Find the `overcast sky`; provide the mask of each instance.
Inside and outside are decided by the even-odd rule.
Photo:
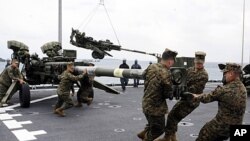
[[[161,53],[166,47],[179,52],[178,56],[194,56],[194,51],[203,51],[207,53],[206,60],[212,62],[241,62],[242,32],[242,22],[243,0],[105,0],[105,5],[108,11],[118,36],[120,42],[123,48],[134,49],[140,50],[152,53]],[[7,40],[17,40],[22,42],[29,46],[31,53],[37,52],[39,56],[43,57],[40,47],[44,44],[50,41],[58,41],[58,0],[0,0],[0,57],[5,58],[10,58],[11,51],[7,47]],[[87,59],[91,58],[91,51],[74,47],[69,42],[69,37],[71,32],[71,28],[77,28],[81,31],[85,31],[87,36],[93,36],[95,40],[105,39],[109,39],[116,44],[118,43],[106,16],[103,6],[99,6],[98,10],[90,23],[85,26],[84,20],[98,4],[100,0],[62,0],[63,18],[63,49],[77,49],[77,54],[79,59]],[[250,1],[246,0],[245,25],[245,44],[244,61],[249,63],[250,33]],[[126,58],[130,60],[136,59],[143,60],[154,60],[156,58],[144,55],[140,55],[135,53],[112,51],[113,58],[118,59]]]

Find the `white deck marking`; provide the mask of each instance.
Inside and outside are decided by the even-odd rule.
[[[16,136],[19,141],[28,141],[35,140],[38,139],[34,136],[38,135],[47,134],[47,132],[43,130],[33,131],[29,131],[25,129],[21,129],[19,130],[15,130],[11,132]]]
[[[33,123],[30,121],[26,121],[18,122],[15,120],[6,120],[8,121],[3,121],[3,122],[9,129],[13,129],[22,128],[23,126],[21,125],[25,124],[29,124]]]
[[[3,113],[5,114],[0,114],[0,120],[9,120],[14,118],[12,117],[21,116],[23,115],[21,114],[11,114],[11,115],[7,113]]]
[[[0,113],[5,113],[6,111],[10,111],[14,109],[12,109],[0,108]]]
[[[17,121],[13,119],[13,117],[20,116],[22,116],[22,114],[9,114],[5,112],[9,111],[14,110],[12,109],[20,106],[20,104],[18,103],[8,107],[0,108],[0,119],[6,126],[9,130],[12,130],[12,132],[16,137],[19,141],[27,141],[36,140],[38,139],[34,136],[38,135],[47,134],[47,132],[43,130],[33,131],[31,131],[31,132],[25,129],[22,129],[16,130],[14,129],[23,128],[23,125],[28,124],[32,124],[32,121],[25,121],[17,122]],[[29,103],[35,103],[50,99],[57,97],[57,95],[52,95],[50,96],[34,100],[33,100]]]
[[[47,97],[46,97],[34,100],[33,100],[29,103],[35,103],[40,102],[45,100],[54,98],[58,96],[59,95],[52,95]],[[18,104],[15,104],[11,106],[3,108],[1,109],[5,110],[12,109],[18,107],[20,107],[20,103],[16,103]]]

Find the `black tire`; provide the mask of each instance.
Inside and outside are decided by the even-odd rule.
[[[19,98],[20,104],[22,108],[26,108],[30,107],[30,89],[28,84],[22,84],[20,88],[19,94]]]
[[[95,59],[103,59],[104,57],[104,53],[100,53],[96,51],[93,51],[92,53],[92,57]]]

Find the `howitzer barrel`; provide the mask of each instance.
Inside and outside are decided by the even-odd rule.
[[[143,51],[135,50],[134,50],[122,48],[119,50],[122,50],[132,52],[143,54],[154,56],[158,58],[159,56],[160,58],[160,54],[154,53],[148,53]]]
[[[100,76],[114,77],[123,78],[123,77],[128,78],[136,78],[141,79],[143,78],[142,74],[143,76],[143,70],[135,69],[121,69],[117,68],[113,69],[108,68],[94,67],[88,67],[80,66],[76,66],[75,69],[76,72],[81,73],[86,69],[89,75]]]
[[[47,65],[65,65],[65,66],[70,62],[47,62],[43,64],[46,66]],[[84,62],[73,62],[75,66],[79,66],[86,65],[87,67],[88,63]]]
[[[143,79],[143,71],[145,70],[135,69],[125,69],[115,68],[115,69],[96,67],[92,67],[76,66],[75,69],[75,73],[76,71],[79,75],[80,74],[85,70],[87,70],[87,71],[90,76],[106,76],[110,77],[127,78],[134,78]],[[169,99],[171,100],[175,97],[177,100],[181,97],[183,97],[185,99],[190,99],[190,95],[184,94],[184,92],[186,92],[187,85],[186,87],[186,75],[187,73],[185,68],[175,67],[174,67],[170,69],[171,73],[171,78],[173,85],[172,87],[173,91],[174,92],[169,95]]]

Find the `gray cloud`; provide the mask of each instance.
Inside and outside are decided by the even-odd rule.
[[[178,51],[180,56],[193,56],[195,51],[200,50],[207,52],[207,60],[225,62],[227,61],[240,62],[241,58],[242,14],[242,0],[177,0],[173,1],[169,0],[110,0],[106,0],[105,5],[108,10],[116,30],[122,46],[125,48],[161,53],[165,48],[170,48]],[[0,0],[0,19],[1,23],[0,30],[0,45],[2,49],[0,56],[4,58],[9,58],[11,52],[6,48],[7,41],[13,39],[21,41],[30,46],[30,52],[36,52],[43,57],[40,47],[47,42],[57,40],[57,0]],[[63,47],[66,49],[77,49],[78,53],[78,58],[91,58],[91,51],[77,48],[69,44],[69,38],[72,27],[77,28],[87,16],[98,4],[99,0],[63,0]],[[85,31],[88,36],[92,36],[97,39],[109,39],[115,43],[117,43],[111,27],[108,22],[103,7],[99,7],[98,11],[92,20],[84,30],[82,25],[80,29]],[[245,43],[244,59],[247,63],[249,59],[250,35],[250,5],[246,0]],[[114,58],[122,59],[128,55],[130,59],[149,60],[153,60],[156,58],[125,52],[112,51]]]

